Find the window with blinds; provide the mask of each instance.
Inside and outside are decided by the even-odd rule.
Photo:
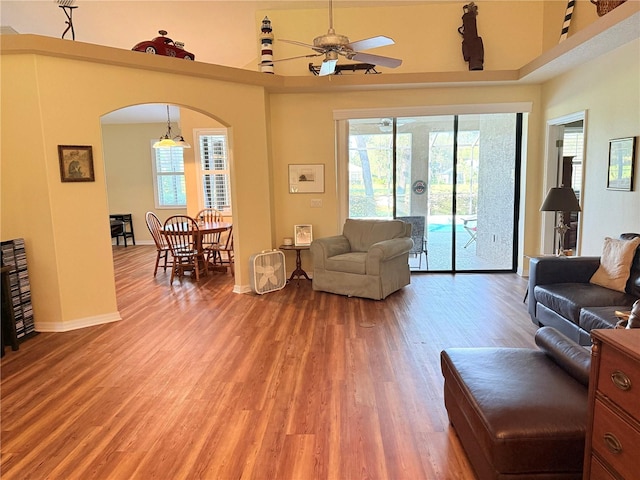
[[[230,178],[226,130],[216,130],[214,131],[198,131],[198,138],[202,192],[203,196],[203,204],[204,208],[214,208],[230,215],[231,208],[230,187]]]
[[[183,149],[174,147],[166,147],[164,148],[152,148],[153,156],[154,189],[156,204],[156,208],[186,208],[186,187],[183,154]]]
[[[579,127],[566,127],[565,129],[563,141],[563,156],[572,156],[572,167],[571,186],[579,199],[582,185],[582,166],[583,156],[584,134],[582,125]]]

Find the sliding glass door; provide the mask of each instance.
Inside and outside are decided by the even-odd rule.
[[[409,261],[413,271],[510,271],[514,269],[515,225],[521,128],[521,114],[460,115],[354,119],[348,121],[349,162],[348,167],[348,216],[352,218],[401,218],[413,224],[415,246]]]

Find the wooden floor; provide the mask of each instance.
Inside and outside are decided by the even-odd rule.
[[[42,333],[22,343],[18,352],[8,351],[1,363],[2,479],[297,479],[408,479],[474,479],[454,432],[449,426],[443,400],[439,355],[443,348],[457,346],[533,346],[534,327],[522,301],[527,282],[514,274],[439,274],[413,275],[412,284],[381,302],[312,291],[308,280],[265,295],[234,294],[229,274],[215,273],[198,284],[188,278],[169,287],[169,272],[151,276],[155,249],[149,246],[113,247],[121,322],[64,333]]]

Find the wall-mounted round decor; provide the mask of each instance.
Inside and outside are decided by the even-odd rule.
[[[426,182],[422,180],[417,180],[412,184],[412,189],[415,194],[421,194],[425,193],[426,189],[427,189]]]

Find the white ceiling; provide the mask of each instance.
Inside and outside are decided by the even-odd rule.
[[[101,124],[122,124],[167,122],[167,115],[166,104],[145,104],[124,108],[105,115],[101,118]],[[170,105],[169,112],[170,118],[172,125],[176,123],[180,120],[180,112],[178,106]]]

